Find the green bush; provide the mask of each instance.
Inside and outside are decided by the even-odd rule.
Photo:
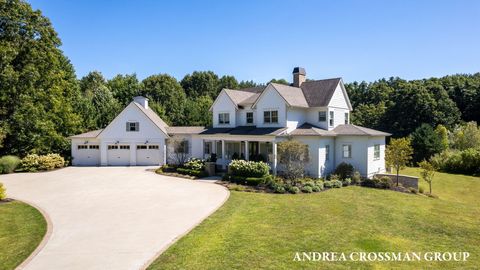
[[[264,162],[259,161],[259,162],[252,161],[238,160],[232,160],[232,161],[229,165],[229,170],[230,174],[238,176],[251,177],[263,177],[269,174],[269,170],[270,168],[268,164]]]
[[[3,183],[0,183],[0,201],[5,200],[6,198],[6,189],[3,185]]]
[[[441,171],[451,173],[457,173],[473,175],[480,174],[480,149],[469,148],[461,151],[457,150],[453,150],[449,149],[439,154],[437,154],[431,158],[431,162]]]
[[[313,191],[312,187],[310,186],[305,186],[302,188],[302,192],[307,193],[312,193]]]
[[[187,169],[195,170],[200,171],[205,169],[205,163],[203,160],[196,158],[190,158],[188,161],[183,164],[183,167]]]
[[[424,188],[423,187],[419,187],[419,193],[423,194],[424,192]]]
[[[321,190],[325,189],[324,188],[324,182],[322,181],[317,181],[315,186],[319,188]]]
[[[66,164],[64,158],[57,154],[38,155],[34,154],[29,154],[21,160],[20,167],[25,171],[29,172],[42,171],[46,171],[62,167]]]
[[[17,156],[8,155],[0,158],[0,174],[6,174],[14,172],[16,168],[17,168],[21,161]]]
[[[378,177],[374,177],[370,179],[369,178],[365,179],[362,183],[362,187],[363,186],[375,188],[385,189],[389,189],[393,187],[393,183],[389,176],[384,176],[379,178]]]
[[[327,188],[332,188],[333,186],[333,185],[332,181],[324,181],[324,187]]]
[[[340,180],[340,179],[339,175],[335,174],[330,174],[328,177],[328,178],[330,181],[335,180]]]
[[[320,192],[323,188],[323,184],[322,182],[322,187],[321,187],[318,185],[313,186],[312,189],[313,192]]]
[[[354,166],[348,163],[342,162],[337,167],[334,172],[334,174],[338,175],[341,180],[343,180],[347,178],[352,178],[354,173]]]
[[[264,184],[266,180],[266,177],[247,177],[245,180],[246,184],[252,186],[257,186],[261,184]]]
[[[333,180],[329,181],[332,182],[332,187],[335,188],[341,188],[343,185],[342,181],[338,180]]]
[[[288,193],[296,194],[300,193],[300,189],[296,186],[286,185],[286,191],[290,192]]]
[[[201,170],[195,170],[184,168],[177,168],[177,172],[181,174],[188,175],[201,178],[204,177],[208,176],[208,175],[205,171]]]
[[[286,192],[285,186],[283,184],[275,183],[273,186],[273,190],[275,193],[279,193],[282,194]]]
[[[342,180],[342,184],[343,186],[347,186],[351,184],[351,182],[352,182],[350,178],[345,178],[347,179]]]
[[[352,183],[355,185],[360,185],[362,181],[362,179],[361,175],[359,171],[355,171],[351,179],[352,179]]]

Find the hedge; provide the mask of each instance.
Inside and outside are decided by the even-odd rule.
[[[177,168],[177,172],[181,174],[193,176],[201,178],[204,177],[208,176],[208,175],[205,171],[201,170],[196,170],[185,168]]]

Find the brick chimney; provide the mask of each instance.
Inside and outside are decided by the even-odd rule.
[[[303,82],[305,82],[306,78],[306,72],[304,68],[300,67],[295,67],[293,70],[293,86],[296,87],[300,87]]]
[[[146,109],[148,109],[148,98],[141,96],[137,96],[135,97],[134,98],[134,102],[138,103],[139,104]]]

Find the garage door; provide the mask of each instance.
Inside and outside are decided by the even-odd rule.
[[[99,145],[77,145],[77,149],[76,154],[73,160],[74,165],[79,166],[96,166],[100,165],[100,154]]]
[[[111,166],[125,166],[130,165],[130,146],[128,145],[108,145],[107,149],[107,153],[108,165]]]
[[[159,145],[137,145],[137,151],[136,155],[137,159],[137,165],[143,166],[154,165],[159,165],[160,163],[161,158],[160,149]]]

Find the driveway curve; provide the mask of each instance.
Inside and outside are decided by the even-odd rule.
[[[182,179],[158,175],[144,167],[69,167],[57,171],[41,173],[21,173],[2,176],[0,181],[5,184],[9,196],[32,203],[40,208],[48,215],[52,226],[49,238],[41,250],[22,269],[34,270],[55,269],[141,269],[161,251],[168,247],[171,243],[184,234],[221,206],[229,196],[229,192],[222,186],[207,182]]]

